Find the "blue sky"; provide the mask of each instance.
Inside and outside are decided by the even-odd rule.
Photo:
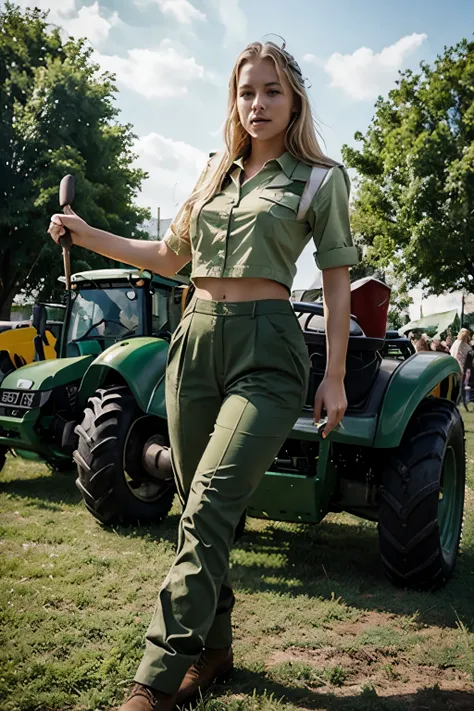
[[[73,36],[87,36],[95,50],[95,57],[102,67],[116,72],[121,121],[132,123],[138,138],[135,146],[139,164],[151,174],[144,187],[139,202],[152,208],[154,214],[160,204],[162,217],[171,217],[188,194],[208,152],[221,146],[220,130],[225,114],[228,78],[238,53],[248,42],[261,39],[266,33],[277,33],[285,38],[288,50],[295,56],[312,85],[309,94],[324,140],[327,153],[338,160],[343,143],[353,144],[354,131],[366,131],[374,112],[374,102],[379,94],[384,95],[393,86],[399,69],[416,69],[421,61],[432,63],[445,46],[453,45],[474,32],[474,0],[358,0],[332,0],[323,3],[319,0],[97,0],[36,0],[35,4],[51,11],[50,18]],[[308,250],[299,261],[295,289],[307,286],[315,273],[311,254]],[[21,5],[32,5],[26,0],[16,0]]]

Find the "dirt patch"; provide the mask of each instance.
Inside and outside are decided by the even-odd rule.
[[[337,626],[333,626],[339,636],[357,637],[369,627],[374,628],[378,626],[385,626],[393,620],[398,624],[399,618],[397,615],[385,612],[371,611],[362,612],[355,620],[346,620],[338,621]],[[361,594],[360,599],[369,599],[373,596],[370,594]]]
[[[453,668],[440,668],[432,666],[418,665],[406,656],[395,649],[387,648],[383,650],[367,647],[349,652],[340,651],[331,646],[318,649],[306,649],[290,648],[284,651],[276,651],[267,659],[266,668],[271,672],[272,667],[283,664],[306,664],[317,669],[339,666],[343,668],[346,674],[345,682],[339,687],[327,685],[320,687],[317,691],[326,692],[330,691],[340,696],[352,695],[368,685],[373,686],[379,696],[408,695],[427,688],[437,687],[441,691],[458,691],[474,693],[474,684],[467,674]],[[474,709],[474,695],[472,701]]]

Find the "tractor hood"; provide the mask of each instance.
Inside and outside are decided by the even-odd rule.
[[[16,390],[21,389],[29,392],[42,390],[50,390],[61,385],[65,385],[82,377],[95,356],[90,355],[70,358],[65,358],[36,362],[26,365],[12,372],[5,377],[1,385],[1,389]]]

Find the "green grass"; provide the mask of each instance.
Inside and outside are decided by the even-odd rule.
[[[292,711],[299,709],[348,711],[457,710],[474,708],[474,414],[465,417],[468,452],[468,484],[463,542],[455,577],[441,592],[408,592],[394,588],[384,577],[379,562],[376,526],[347,515],[330,515],[320,526],[300,526],[249,520],[245,535],[232,553],[232,570],[238,600],[234,614],[236,671],[231,684],[215,688],[213,696],[201,704],[198,711]],[[0,550],[2,579],[0,585],[0,711],[81,711],[112,708],[120,703],[141,658],[144,634],[152,613],[159,586],[173,558],[179,512],[177,505],[162,526],[112,530],[101,527],[84,509],[74,483],[74,474],[52,474],[42,465],[10,458],[0,477]]]

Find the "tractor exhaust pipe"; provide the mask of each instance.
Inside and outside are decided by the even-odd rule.
[[[164,444],[164,438],[159,435],[154,435],[145,443],[142,454],[142,464],[147,473],[153,478],[162,481],[173,479],[173,474],[171,460],[170,448]]]

